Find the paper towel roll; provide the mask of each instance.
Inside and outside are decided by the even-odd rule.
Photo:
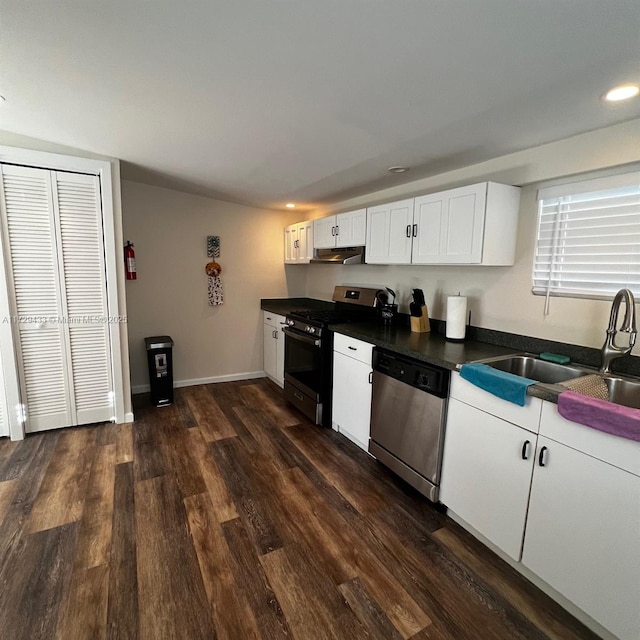
[[[456,296],[448,296],[447,301],[446,326],[446,338],[452,340],[464,340],[466,332],[467,302],[467,297],[458,295]]]

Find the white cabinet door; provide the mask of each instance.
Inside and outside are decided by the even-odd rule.
[[[536,464],[533,479],[522,562],[537,575],[622,640],[636,640],[640,634],[640,477],[634,475],[540,435],[538,442],[538,455],[544,446],[544,468]]]
[[[287,226],[284,230],[284,252],[285,256],[284,260],[285,264],[297,263],[297,248],[298,228],[297,224]]]
[[[271,325],[266,322],[263,324],[264,346],[264,370],[268,377],[276,380],[277,374],[276,345],[275,336],[277,330]]]
[[[515,560],[520,559],[534,458],[536,435],[456,400],[450,398],[445,436],[440,500],[462,519]]]
[[[367,228],[366,263],[391,264],[409,264],[411,260],[412,233],[414,200],[410,199],[366,209],[367,211]]]
[[[264,370],[268,377],[269,377],[280,386],[284,387],[284,334],[281,330],[285,323],[285,317],[271,312],[263,311],[263,337],[264,359]]]
[[[298,238],[297,247],[297,263],[309,263],[313,256],[313,251],[314,247],[313,240],[313,222],[310,221],[302,222],[297,224],[297,234]]]
[[[333,394],[332,421],[334,429],[342,433],[363,449],[368,450],[370,427],[371,401],[371,365],[367,364],[338,352],[334,352],[333,377]]]
[[[336,246],[341,247],[363,246],[366,242],[366,224],[367,216],[366,209],[361,209],[356,211],[341,213],[336,216]]]
[[[9,423],[8,406],[7,395],[5,389],[3,370],[2,354],[0,351],[0,437],[9,436]]]
[[[482,254],[485,214],[487,182],[427,195],[416,199],[416,236],[414,240],[412,259],[413,263],[422,264],[438,263],[467,264],[479,264],[482,260]]]
[[[314,248],[334,248],[336,245],[336,215],[318,219],[313,221],[313,244]]]

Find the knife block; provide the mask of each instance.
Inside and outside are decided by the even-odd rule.
[[[421,315],[418,317],[414,316],[410,316],[411,330],[412,332],[421,333],[430,332],[430,323],[427,308],[424,304],[421,308]]]

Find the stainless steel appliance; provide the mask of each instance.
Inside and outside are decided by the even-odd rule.
[[[334,290],[333,298],[334,304],[318,310],[296,310],[287,315],[286,320],[287,325],[283,330],[285,334],[284,390],[286,399],[315,423],[331,427],[332,370],[333,366],[333,333],[329,328],[331,324],[375,320],[376,308],[376,289],[361,287],[337,286]]]
[[[374,352],[371,426],[369,452],[429,499],[436,502],[438,498],[450,371],[376,348]]]

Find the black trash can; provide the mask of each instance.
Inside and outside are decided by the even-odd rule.
[[[152,404],[158,407],[169,405],[173,403],[173,372],[172,353],[173,341],[170,336],[154,336],[145,338],[148,366],[151,397]]]

